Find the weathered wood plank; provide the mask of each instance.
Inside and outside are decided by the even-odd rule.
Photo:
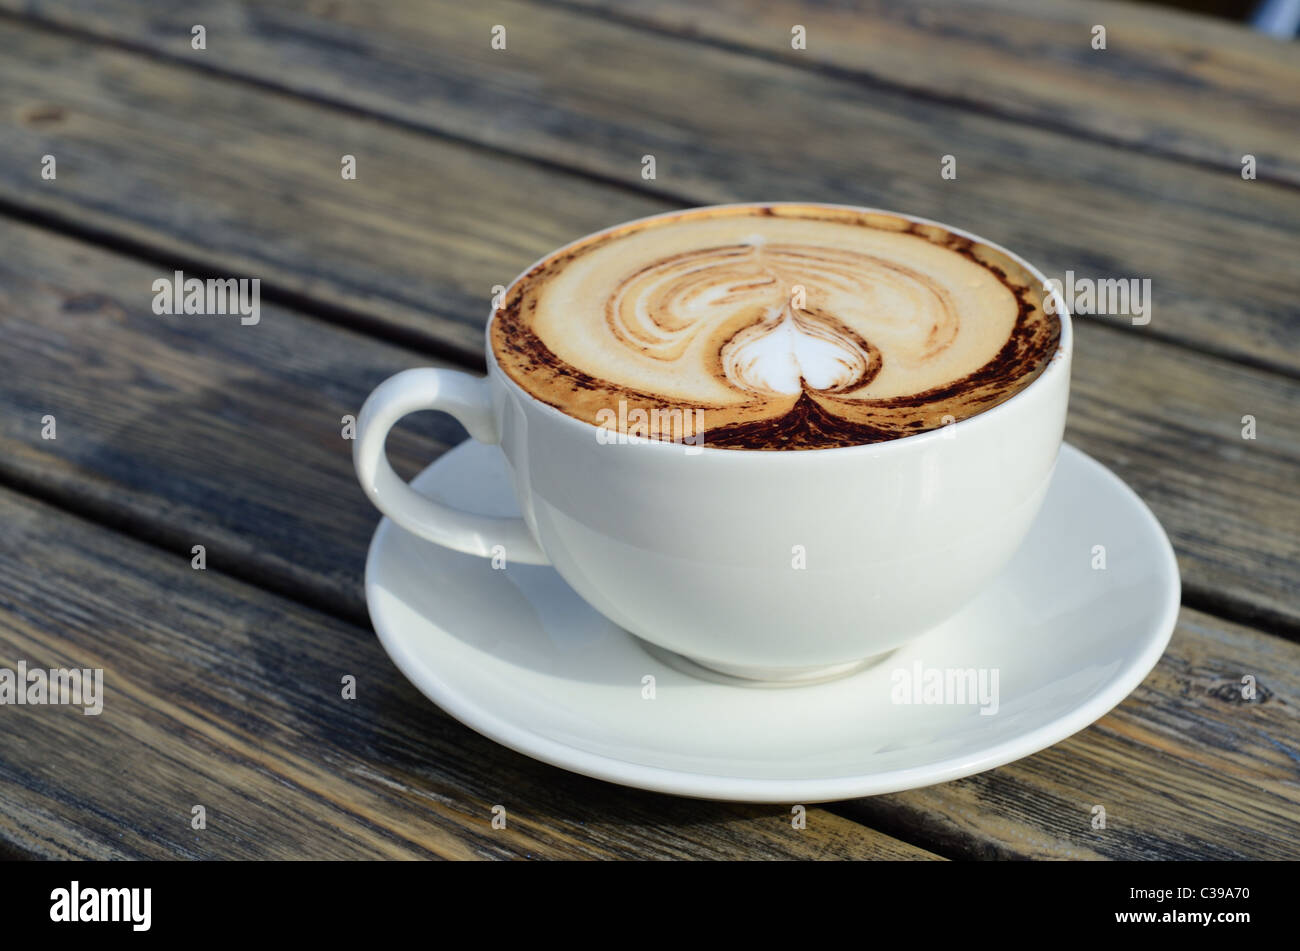
[[[423,703],[362,631],[291,606],[267,609],[260,594],[228,580],[215,606],[190,595],[225,570],[361,614],[359,576],[374,515],[355,487],[339,421],[382,375],[424,359],[281,308],[267,307],[256,327],[210,318],[170,319],[149,312],[156,268],[28,226],[3,223],[4,244],[13,251],[0,262],[0,362],[0,475],[153,538],[175,553],[155,568],[137,546],[110,536],[104,547],[40,522],[27,530],[0,505],[6,536],[36,581],[1,578],[1,629],[11,629],[9,655],[40,662],[161,664],[180,650],[227,678],[210,686],[243,733],[213,738],[206,713],[174,698],[204,681],[197,673],[158,684],[131,668],[129,697],[150,707],[153,727],[132,723],[111,742],[144,736],[163,759],[164,790],[194,782],[168,730],[197,732],[212,757],[244,755],[279,728],[308,733],[281,710],[316,723],[314,736],[332,736],[330,685],[344,672],[385,671],[400,696],[374,699],[377,718],[336,740],[344,749],[392,756],[380,766],[363,757],[348,763],[348,777],[376,788],[330,793],[372,825],[393,806],[372,797],[394,795],[413,808],[428,799],[453,803],[462,782],[492,805],[502,789],[561,788],[558,797],[586,800],[605,788],[526,761],[408,707]],[[1294,651],[1258,634],[1188,612],[1155,683],[1096,729],[1047,754],[1049,765],[1017,764],[1014,783],[992,776],[893,798],[863,814],[899,835],[922,835],[954,854],[1161,854],[1250,854],[1262,850],[1256,820],[1287,824],[1286,738],[1293,735]],[[1167,522],[1191,534],[1249,515],[1241,536],[1273,530],[1280,545],[1295,502],[1278,481],[1294,471],[1295,434],[1284,411],[1293,383],[1205,357],[1200,372],[1177,372],[1186,356],[1159,344],[1085,327],[1077,356],[1091,383],[1076,393],[1070,435],[1096,433],[1100,446],[1169,495]],[[157,854],[139,829],[114,853],[91,818],[103,805],[54,796],[49,781],[14,773],[0,834],[48,855]],[[460,854],[457,849],[491,850],[482,838],[464,838],[450,818],[445,839],[419,839],[403,817],[394,828],[406,841],[377,845],[346,824],[351,841],[316,845],[316,830],[280,833],[278,854]],[[283,788],[279,777],[318,799],[327,795],[319,763],[286,741],[260,759],[217,769],[264,798]],[[1135,815],[1179,820],[1161,831],[1096,842],[1075,826],[1074,802],[1101,796]],[[457,436],[440,417],[432,429],[407,427],[390,441],[400,469],[410,473]],[[1271,697],[1263,720],[1235,720],[1213,705],[1240,673],[1256,673]],[[1231,455],[1234,432],[1213,422],[1213,408],[1245,398],[1272,430]],[[222,814],[246,815],[239,836],[284,822],[284,815],[221,790],[213,798]],[[711,813],[728,828],[761,826],[759,850],[779,847],[785,812]],[[692,804],[628,793],[652,813],[645,824],[689,821]],[[1228,812],[1222,823],[1186,825],[1192,788]],[[1192,432],[1203,451],[1146,462],[1152,441],[1176,446]],[[1148,379],[1150,388],[1116,398],[1102,371],[1114,366],[1113,381]],[[189,570],[190,545],[208,544],[208,572]],[[1217,541],[1191,558],[1180,540],[1185,571],[1222,550]],[[695,845],[669,837],[655,854],[691,854]],[[622,800],[596,813],[614,827],[630,807]],[[107,777],[74,757],[67,770],[88,770],[87,790]],[[520,851],[561,855],[560,846],[529,840]],[[232,837],[215,845],[223,854],[254,855]],[[57,439],[39,437],[44,413],[57,417]],[[1200,515],[1208,485],[1229,496]],[[32,621],[37,591],[59,599]],[[317,699],[298,712],[304,682],[316,683]],[[415,732],[389,741],[390,715]],[[1267,790],[1267,804],[1254,809],[1242,790]],[[1093,795],[1102,772],[1124,777]],[[446,807],[457,819],[481,815],[472,807]],[[266,688],[274,701],[268,711],[251,700]],[[0,745],[0,763],[25,762]],[[1235,771],[1225,771],[1225,752],[1236,749]],[[60,749],[77,749],[76,733],[67,733]],[[1033,777],[1037,794],[1016,798]],[[95,601],[66,603],[73,590]],[[646,848],[638,839],[619,855]],[[1232,786],[1210,783],[1225,772]]]
[[[821,809],[809,809],[807,830],[793,830],[788,808],[702,803],[624,789],[530,761],[473,733],[436,710],[400,675],[368,632],[165,553],[6,490],[0,492],[0,666],[103,668],[103,711],[92,717],[71,706],[4,706],[0,749],[0,838],[31,855],[67,858],[681,858],[931,858],[937,856]],[[341,677],[356,676],[356,700],[341,700]],[[507,829],[491,828],[493,805],[507,809]],[[206,829],[190,827],[195,804],[206,810]]]
[[[7,707],[14,727],[0,735],[0,837],[36,855],[70,857],[926,857],[925,852],[853,823],[856,818],[910,830],[957,854],[1047,858],[1294,858],[1300,855],[1300,753],[1296,748],[1300,647],[1187,610],[1167,654],[1146,685],[1099,724],[1041,754],[964,781],[811,811],[807,831],[791,831],[786,808],[701,803],[626,790],[532,762],[461,728],[427,704],[387,661],[374,639],[350,626],[99,528],[20,496],[0,490],[0,649],[9,664],[105,668],[104,713],[94,718],[63,707]],[[339,679],[349,672],[359,678],[356,702],[339,699]],[[491,807],[501,802],[512,816],[507,830],[490,830]],[[1242,675],[1258,677],[1259,700],[1240,700]],[[208,829],[190,829],[190,809],[198,803],[208,811]],[[1093,805],[1106,807],[1107,829],[1091,828]],[[685,824],[690,836],[665,835],[662,829]]]
[[[908,829],[958,856],[1007,858],[1240,859],[1297,859],[1300,850],[1300,646],[1190,610],[1184,609],[1167,653],[1143,685],[1100,723],[1037,755],[975,777],[907,793],[860,801],[836,809],[887,829]],[[1243,676],[1256,678],[1257,698],[1242,698]],[[1092,828],[1095,805],[1105,808],[1105,829]]]
[[[1300,185],[1296,132],[1300,125],[1300,49],[1233,23],[1185,13],[1164,5],[1070,0],[854,0],[772,0],[759,4],[738,0],[703,3],[679,0],[564,0],[565,5],[597,12],[629,25],[653,28],[749,50],[787,62],[830,71],[1095,140],[1217,165],[1239,173],[1244,152],[1257,156],[1260,176]],[[792,29],[797,23],[805,28],[806,49],[792,49]],[[1105,27],[1105,50],[1093,48],[1094,26]]]
[[[185,69],[9,21],[0,30],[0,104],[12,119],[0,141],[0,201],[229,271],[260,274],[271,284],[468,353],[481,346],[478,331],[489,292],[547,249],[593,229],[665,206],[636,194],[651,191],[679,203],[800,198],[901,208],[965,226],[1022,252],[1053,275],[1151,279],[1152,319],[1140,332],[1292,373],[1300,372],[1294,289],[1285,278],[1300,252],[1300,191],[1014,123],[884,88],[636,30],[565,10],[502,3],[488,13],[471,5],[296,6],[209,0],[198,8],[41,5],[44,14],[207,68]],[[605,186],[265,90],[274,83],[425,129],[569,167],[612,183]],[[189,24],[201,14],[211,19],[208,51],[188,49]],[[489,49],[489,26],[503,19],[514,41],[505,52]],[[39,181],[39,156],[63,156],[60,180]],[[358,180],[341,181],[338,161],[344,153],[358,156]],[[943,155],[957,158],[957,180],[939,178]],[[228,69],[257,80],[256,87],[210,75]],[[655,155],[657,178],[642,179],[642,156]]]
[[[341,417],[356,413],[369,390],[389,374],[429,359],[269,305],[259,325],[244,327],[234,320],[160,317],[151,313],[152,281],[171,271],[120,257],[34,227],[0,221],[8,254],[0,260],[0,329],[7,344],[0,352],[0,402],[12,408],[0,418],[0,473],[8,480],[117,525],[127,523],[180,552],[205,543],[217,566],[325,605],[365,624],[359,577],[375,516],[355,484]],[[1148,500],[1172,536],[1188,593],[1264,623],[1294,630],[1300,619],[1294,594],[1300,511],[1295,485],[1300,459],[1297,384],[1281,377],[1081,322],[1076,338],[1075,375],[1067,438],[1111,466]],[[445,416],[401,426],[390,442],[398,469],[409,476],[464,434]],[[41,418],[56,416],[59,439],[42,439]],[[1255,416],[1258,439],[1241,439],[1244,415]]]
[[[1276,738],[1294,734],[1295,720],[1285,714],[1295,706],[1285,690],[1280,698],[1274,689],[1265,700],[1280,700],[1280,706],[1269,707],[1266,716],[1250,724],[1263,739],[1248,736],[1246,741],[1261,744],[1261,750],[1248,750],[1234,762],[1225,762],[1227,752],[1240,751],[1241,739],[1234,731],[1242,726],[1221,716],[1215,710],[1174,708],[1171,714],[1167,697],[1190,692],[1199,699],[1201,690],[1221,700],[1230,696],[1225,687],[1233,682],[1231,675],[1226,681],[1217,672],[1246,662],[1280,672],[1285,684],[1297,683],[1294,654],[1278,653],[1291,649],[1244,629],[1222,633],[1222,624],[1194,613],[1185,614],[1180,636],[1198,623],[1212,636],[1203,637],[1177,670],[1192,671],[1157,690],[1156,700],[1165,705],[1165,717],[1144,710],[1135,715],[1135,723],[1108,736],[1096,746],[1068,753],[1067,744],[1050,752],[980,778],[844,809],[846,814],[874,817],[895,826],[912,823],[957,849],[979,854],[999,849],[1004,854],[1059,856],[1089,850],[1093,854],[1114,856],[1150,856],[1177,854],[1198,856],[1295,856],[1286,844],[1295,840],[1295,781],[1292,773],[1285,772],[1296,754]],[[232,774],[239,780],[239,796],[229,788],[217,792],[218,814],[239,816],[221,835],[218,852],[208,853],[185,842],[184,847],[175,847],[177,832],[164,822],[150,826],[146,821],[129,831],[125,845],[108,847],[102,825],[84,821],[87,810],[98,819],[100,805],[61,796],[52,803],[43,799],[3,810],[0,833],[12,842],[42,843],[31,848],[40,854],[71,855],[183,854],[183,855],[636,854],[630,849],[619,852],[618,845],[585,851],[573,847],[573,836],[590,832],[587,825],[577,831],[569,826],[557,834],[551,817],[539,820],[536,828],[524,828],[525,838],[497,852],[477,838],[465,836],[456,822],[465,817],[453,809],[446,826],[422,841],[412,834],[424,827],[404,815],[391,819],[392,804],[384,797],[399,796],[405,806],[426,809],[431,794],[407,782],[400,793],[394,792],[392,776],[374,775],[372,763],[353,766],[353,772],[375,783],[359,794],[350,788],[341,792],[321,790],[327,781],[317,763],[291,749],[275,751],[273,762],[280,782],[289,782],[305,794],[325,802],[323,807],[345,810],[347,824],[341,827],[337,816],[312,812],[297,831],[301,838],[285,834],[286,814],[264,804],[251,806],[241,798],[276,790],[278,786],[266,779],[267,763],[249,751],[265,749],[264,740],[273,728],[284,728],[284,719],[254,724],[251,726],[240,719],[237,728],[219,736],[234,752],[228,755],[241,759]],[[328,368],[337,367],[335,361],[356,359],[356,349],[383,346],[320,326],[291,313],[268,307],[268,317],[285,330],[280,338],[272,338],[277,345],[267,348],[267,339],[253,337],[262,328],[206,327],[217,332],[229,330],[228,338],[220,344],[198,331],[198,326],[174,322],[183,333],[164,346],[147,347],[157,328],[135,334],[124,343],[124,349],[136,348],[136,363],[123,362],[114,366],[110,346],[99,352],[100,364],[87,360],[83,351],[71,351],[64,362],[53,366],[53,377],[72,381],[84,369],[96,366],[104,374],[84,376],[67,389],[71,392],[80,389],[79,397],[104,401],[106,392],[116,396],[129,391],[125,406],[146,405],[159,417],[152,423],[146,420],[139,448],[164,467],[180,450],[162,434],[169,425],[159,408],[163,401],[135,403],[141,390],[174,391],[182,379],[206,380],[213,367],[194,357],[193,348],[210,348],[213,365],[229,365],[235,357],[249,361],[243,378],[210,380],[213,393],[225,394],[232,387],[250,389],[250,396],[193,408],[192,418],[183,413],[170,419],[170,427],[179,429],[187,446],[202,444],[194,435],[200,426],[214,441],[207,456],[198,461],[197,470],[211,470],[204,482],[204,475],[183,473],[184,488],[191,493],[182,521],[196,517],[212,518],[213,501],[226,502],[220,494],[244,478],[243,463],[249,459],[279,465],[286,454],[297,456],[299,443],[294,440],[294,426],[315,409],[309,396],[314,387],[329,387]],[[1235,418],[1224,424],[1212,412],[1226,403],[1230,406],[1246,398],[1266,407],[1268,419],[1285,420],[1285,400],[1294,395],[1288,384],[1261,373],[1239,372],[1187,411],[1191,382],[1183,382],[1172,394],[1165,394],[1167,382],[1154,375],[1146,351],[1168,353],[1164,348],[1144,344],[1145,350],[1126,343],[1123,354],[1137,355],[1127,369],[1149,378],[1154,385],[1124,393],[1119,399],[1109,385],[1101,385],[1086,398],[1091,421],[1084,427],[1094,433],[1113,439],[1114,416],[1126,419],[1135,428],[1160,427],[1170,454],[1165,464],[1176,470],[1182,455],[1173,452],[1176,437],[1194,433],[1204,438],[1197,446],[1211,455],[1218,454],[1220,467],[1244,464],[1248,479],[1265,473],[1261,483],[1250,484],[1240,496],[1221,499],[1222,510],[1211,510],[1205,526],[1213,526],[1216,518],[1241,519],[1243,508],[1257,518],[1260,506],[1283,519],[1275,527],[1284,543],[1295,512],[1286,493],[1274,498],[1288,472],[1294,472],[1294,457],[1286,449],[1295,445],[1291,429],[1273,430],[1274,439],[1260,440],[1264,452],[1263,466],[1259,459],[1243,460],[1241,452],[1224,451],[1253,444],[1224,442],[1238,437]],[[120,462],[117,471],[128,476],[126,492],[133,497],[132,507],[125,511],[115,508],[111,491],[84,491],[98,470],[91,467],[92,457],[75,456],[63,466],[49,466],[50,460],[39,456],[16,463],[12,471],[18,481],[31,480],[34,485],[48,469],[61,468],[62,480],[56,492],[84,507],[95,509],[97,515],[130,521],[138,531],[146,522],[148,535],[182,541],[189,528],[162,526],[175,513],[169,508],[160,513],[159,504],[168,505],[170,488],[130,485],[128,466]],[[156,766],[163,788],[170,795],[192,762],[184,756],[194,743],[190,731],[215,745],[206,710],[194,708],[150,688],[133,697],[128,689],[127,697],[143,705],[137,715],[140,720],[115,738],[122,743],[139,740],[155,748],[140,755]],[[1143,798],[1125,815],[1135,817],[1123,837],[1093,841],[1088,835],[1107,835],[1089,832],[1085,807],[1081,823],[1076,829],[1073,803],[1090,799],[1088,786],[1100,770],[1131,777],[1129,783],[1113,783],[1103,790],[1104,795],[1131,802],[1137,787]],[[259,531],[268,531],[272,554],[280,563],[270,565],[270,573],[281,576],[277,584],[307,592],[329,587],[328,574],[321,580],[321,572],[328,570],[329,558],[312,549],[319,562],[304,569],[283,553],[293,551],[290,542],[309,548],[315,541],[309,533],[278,535],[284,525],[259,524]],[[44,288],[45,293],[59,299],[59,306],[75,318],[76,315],[125,315],[120,296],[101,291],[63,295],[69,277],[76,277],[98,253],[90,249],[79,249],[86,257],[53,255],[59,260],[50,267],[62,271],[62,282]],[[790,834],[783,810],[755,813],[743,809],[713,816],[712,822],[743,827],[746,836],[757,833],[761,855],[810,854],[786,850]],[[141,616],[150,618],[157,653],[170,659],[175,651],[162,642],[169,628],[157,605],[172,603],[175,584],[164,575],[165,598],[156,591],[145,592],[130,610],[122,609],[117,621],[139,625]],[[213,551],[228,551],[246,574],[261,570],[261,546],[250,542],[240,534],[248,529],[232,517],[237,513],[224,507],[213,526],[224,535]],[[76,637],[62,636],[51,644],[39,628],[25,629],[13,635],[13,642],[21,649],[69,658],[95,644],[123,642],[121,636],[92,640],[89,631],[79,631]],[[78,611],[61,599],[57,613],[49,615],[67,623],[64,611],[76,615],[100,611],[121,589],[121,577],[129,565],[139,571],[140,560],[120,554],[116,562],[109,561],[91,602]],[[230,446],[244,441],[259,421],[254,407],[277,399],[284,383],[295,387],[284,417],[269,420],[263,433],[266,444],[253,450],[253,457],[229,453]],[[210,626],[194,635],[204,634],[210,639],[202,644],[187,644],[188,649],[213,664],[227,664],[229,659],[212,659],[210,641],[226,629],[211,626],[233,615],[229,596],[215,605],[197,605],[198,599],[181,601],[184,615],[204,614]],[[43,553],[24,536],[24,551],[33,559],[27,567],[40,570],[43,585],[54,548],[65,553],[70,546],[85,550],[80,525],[76,536],[62,535],[43,524],[35,531],[51,548]],[[394,447],[408,471],[456,435],[455,427],[440,421],[439,436],[435,439],[410,439]],[[1153,748],[1157,757],[1172,757],[1181,765],[1188,759],[1188,750],[1177,739],[1190,731],[1197,745],[1195,769],[1176,773],[1171,779],[1167,762],[1144,771],[1134,771],[1133,762],[1145,763]],[[328,453],[302,460],[302,471],[280,474],[263,485],[270,488],[267,499],[275,496],[275,490],[311,484],[308,474],[313,461],[334,460]],[[604,791],[607,786],[583,781],[520,759],[526,779],[513,785],[531,789],[550,782],[551,773]],[[1170,490],[1176,500],[1180,493],[1202,491],[1208,484],[1220,488],[1223,472],[1194,472]],[[308,349],[312,356],[295,359],[298,349],[293,342],[306,339],[309,329],[326,329],[336,344],[322,355],[314,341]],[[1183,797],[1209,798],[1224,820],[1210,824],[1208,829],[1193,820],[1201,814],[1186,807]],[[651,821],[679,823],[698,818],[697,804],[672,802]],[[279,830],[280,851],[249,852],[249,840],[262,838],[262,824]],[[136,266],[116,259],[124,269],[105,282],[107,289],[135,286],[129,271]],[[85,565],[75,561],[53,591],[85,581]],[[237,676],[221,690],[212,688],[222,703],[229,703],[228,689],[248,689],[247,673],[236,670]],[[1221,361],[1197,358],[1192,369],[1218,381]],[[661,843],[663,850],[657,855],[699,854],[696,843]],[[117,777],[77,761],[74,768],[93,777],[95,789]],[[1103,348],[1096,353],[1098,378],[1105,379],[1116,352]],[[330,446],[337,437],[337,414],[312,438]],[[835,850],[836,835],[844,834],[842,828],[818,845],[813,854],[859,854]],[[265,365],[288,353],[282,373],[272,381],[263,376]],[[1125,715],[1131,700],[1096,730],[1088,731],[1069,743],[1080,743],[1095,732],[1110,729],[1109,722]],[[281,629],[271,618],[278,616],[261,607],[254,616],[266,629]],[[1126,436],[1110,447],[1119,456],[1135,449],[1136,441]],[[388,348],[394,370],[413,358],[397,348]],[[1131,401],[1136,395],[1155,408],[1135,418]],[[79,339],[85,324],[67,327],[58,343]],[[14,785],[49,792],[32,776],[16,778]],[[490,795],[480,797],[475,814],[486,828],[486,806],[493,801]],[[149,280],[159,275],[145,268],[147,279],[139,283],[140,300],[147,306]],[[66,746],[76,747],[76,722],[59,735]],[[603,815],[612,825],[627,812],[622,802]],[[8,605],[11,617],[19,604],[23,607],[22,620],[28,620],[30,599],[17,599]],[[1280,547],[1280,567],[1284,583],[1291,563],[1286,556],[1294,553]],[[352,654],[348,651],[321,654],[338,667]],[[1035,769],[1031,765],[1058,752],[1068,759]],[[294,661],[300,662],[302,636],[285,648]],[[105,565],[104,550],[90,547],[85,559]],[[60,244],[64,240],[23,229],[35,245],[46,238]],[[734,843],[725,843],[704,854],[741,854],[731,849]],[[295,625],[301,634],[319,635],[316,624],[309,626],[300,620]],[[187,827],[188,810],[178,815],[181,836],[193,835]],[[1039,791],[1036,800],[1023,796],[1024,785],[1033,782]],[[513,756],[464,731],[470,741],[477,742],[507,757]],[[1111,334],[1095,331],[1081,334],[1081,339],[1105,340]],[[167,730],[186,731],[186,742],[176,745]],[[998,779],[1006,770],[1028,769],[1026,776]],[[991,806],[1004,816],[1000,823],[990,823],[987,813]],[[1266,826],[1281,838],[1281,845],[1268,840],[1261,831]],[[1165,834],[1168,828],[1200,830],[1195,835]],[[835,816],[813,815],[813,824],[835,823]],[[343,474],[338,484],[351,481],[346,467],[334,467],[333,474]],[[217,752],[214,756],[223,778],[231,772]],[[272,653],[282,662],[269,666],[279,671],[285,666],[279,644]],[[164,559],[175,571],[192,578],[198,575]],[[337,836],[321,839],[321,829],[343,829]],[[443,756],[456,755],[461,746],[449,742]],[[96,417],[79,405],[75,415],[88,420]],[[1263,646],[1268,650],[1253,655],[1241,645]],[[100,419],[113,419],[112,413],[121,407],[100,410]],[[405,763],[405,768],[418,774],[422,761]],[[985,811],[976,821],[967,819],[972,808]],[[1232,781],[1228,785],[1215,782],[1226,770]],[[368,665],[371,670],[386,663],[380,655]],[[174,374],[158,373],[158,367],[177,367]],[[974,784],[980,785],[973,797],[962,791]],[[61,348],[48,337],[44,343],[57,353]],[[5,584],[10,591],[29,591],[21,585]],[[238,706],[243,717],[250,702],[245,698]],[[160,840],[170,851],[150,851]],[[840,821],[856,836],[861,827]],[[261,646],[249,635],[249,653]],[[14,293],[8,303],[25,300],[23,293]],[[138,316],[148,311],[129,299]],[[272,509],[270,522],[287,516]],[[378,815],[390,820],[384,826],[375,827]],[[21,259],[13,263],[14,274],[22,270]],[[1116,740],[1127,742],[1122,751],[1116,751]],[[238,333],[247,335],[247,342],[236,343]],[[756,847],[750,839],[743,843],[744,850]],[[1080,363],[1086,358],[1084,344],[1080,345]],[[4,281],[3,287],[19,287],[15,281]],[[309,532],[316,528],[309,519],[304,527]],[[110,321],[102,329],[106,334],[114,328]],[[134,424],[129,414],[117,420]],[[27,426],[39,430],[32,420],[24,419]],[[111,454],[100,444],[102,459]],[[164,468],[154,473],[173,478]],[[116,553],[122,548],[115,540],[111,550]],[[189,356],[190,362],[166,362]],[[1044,800],[1056,808],[1038,808]],[[300,574],[284,579],[297,566]],[[155,722],[166,719],[167,727],[159,728]],[[659,804],[664,797],[644,797]],[[356,388],[362,396],[369,383]],[[1,758],[7,764],[15,759],[13,755]],[[1174,797],[1174,807],[1167,806],[1166,799]],[[938,798],[925,799],[925,794],[934,792]],[[1113,830],[1115,810],[1109,809]],[[88,433],[96,427],[93,423],[82,431]],[[475,829],[489,837],[498,834]],[[331,684],[328,674],[319,681]],[[338,765],[333,759],[328,764],[331,769]],[[544,775],[528,772],[530,766]],[[1161,670],[1172,661],[1167,656]],[[1235,556],[1225,559],[1231,567]],[[1171,742],[1165,734],[1175,733]]]
[[[446,365],[264,302],[259,324],[243,326],[238,317],[159,316],[152,313],[153,280],[173,273],[26,225],[0,219],[0,333],[0,438],[6,448],[0,468],[6,480],[112,524],[124,524],[182,555],[198,543],[206,546],[210,566],[309,600],[365,624],[360,584],[366,541],[376,522],[375,511],[359,501],[343,416],[357,413],[368,391],[388,376],[415,364]],[[389,453],[399,471],[409,477],[450,446],[467,437],[462,427],[443,414],[422,414],[389,436]],[[55,439],[44,438],[42,419],[53,416]]]
[[[0,22],[0,116],[13,125],[0,125],[0,201],[150,250],[168,267],[197,261],[222,274],[261,278],[263,285],[310,297],[392,325],[411,338],[479,355],[493,286],[508,281],[546,250],[605,224],[613,198],[636,215],[661,211],[664,203],[555,173],[530,163],[415,134],[266,92],[4,22]],[[341,156],[358,156],[357,180],[341,178]],[[55,155],[58,179],[40,179],[41,156]],[[87,56],[99,62],[87,71]]]
[[[1300,455],[1300,385],[1288,379],[1243,368],[1215,358],[1180,352],[1151,341],[1138,341],[1078,321],[1066,439],[1103,461],[1140,493],[1164,525],[1178,554],[1185,596],[1292,637],[1300,633],[1296,575],[1300,568]],[[1246,439],[1246,416],[1254,427],[1254,438]]]

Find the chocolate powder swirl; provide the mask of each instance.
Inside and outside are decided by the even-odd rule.
[[[512,286],[491,327],[491,342],[498,365],[526,391],[567,414],[597,426],[615,414],[626,420],[639,408],[650,421],[638,434],[665,439],[694,436],[694,421],[702,419],[704,446],[756,450],[828,448],[881,441],[925,431],[982,412],[1018,392],[1039,374],[1057,348],[1061,326],[1041,308],[1042,286],[1021,266],[1001,252],[938,228],[887,215],[818,206],[778,205],[704,209],[631,224],[572,246],[543,261]]]

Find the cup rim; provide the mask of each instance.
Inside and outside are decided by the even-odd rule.
[[[1003,414],[1011,405],[1025,402],[1032,393],[1041,393],[1061,376],[1069,374],[1073,347],[1072,316],[1058,290],[1041,270],[1016,253],[993,241],[938,220],[886,209],[842,203],[815,201],[761,201],[692,206],[627,220],[584,235],[543,255],[525,268],[507,285],[501,299],[505,300],[518,283],[540,265],[588,241],[630,226],[709,210],[799,206],[833,209],[888,216],[939,228],[987,247],[1007,256],[1040,281],[1045,292],[1050,294],[1060,326],[1058,346],[1038,376],[1011,396],[976,414],[938,428],[876,442],[808,449],[759,449],[710,447],[706,441],[702,447],[681,442],[644,438],[634,445],[645,451],[682,453],[683,448],[691,448],[694,456],[706,454],[743,457],[758,456],[765,458],[816,456],[822,454],[874,453],[891,452],[895,446],[917,447],[937,439],[951,439],[989,417]],[[495,376],[546,414],[595,433],[602,428],[563,412],[531,394],[499,367],[492,344],[491,333],[498,309],[493,307],[484,329],[485,349],[488,377]]]

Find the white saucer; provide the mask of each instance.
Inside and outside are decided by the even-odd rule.
[[[1144,503],[1109,470],[1069,445],[1063,447],[1044,508],[1023,547],[997,582],[959,615],[865,670],[816,685],[766,688],[705,679],[660,656],[589,608],[550,568],[513,564],[494,570],[490,561],[436,547],[382,519],[369,549],[365,590],[374,627],[393,661],[424,694],[467,726],[521,753],[573,771],[625,785],[695,797],[758,802],[809,803],[899,791],[964,777],[1026,756],[1068,737],[1101,717],[1138,685],[1158,661],[1173,631],[1181,596],[1178,569],[1168,538]],[[412,482],[423,493],[481,514],[517,515],[504,459],[496,448],[468,441],[442,457]],[[906,671],[912,675],[929,668],[998,670],[999,709],[983,716],[976,704],[899,704],[890,699]],[[1104,546],[1105,569],[1094,568],[1095,546]],[[654,699],[643,698],[645,677],[654,677]]]

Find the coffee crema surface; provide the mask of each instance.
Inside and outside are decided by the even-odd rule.
[[[1042,282],[1004,253],[941,228],[890,215],[816,205],[763,205],[699,209],[629,224],[569,246],[544,260],[511,286],[491,325],[490,341],[498,366],[528,394],[579,420],[608,428],[612,418],[631,422],[632,434],[661,440],[696,439],[711,448],[755,450],[820,449],[879,442],[927,431],[987,410],[1021,390],[1040,374],[1059,346],[1060,320],[1042,308]]]

